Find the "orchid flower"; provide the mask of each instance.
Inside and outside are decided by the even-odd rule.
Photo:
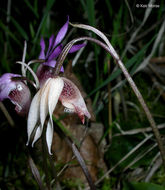
[[[64,38],[68,29],[69,19],[68,17],[67,21],[62,27],[58,33],[56,37],[56,39],[54,35],[50,36],[48,49],[45,55],[45,42],[43,38],[42,37],[40,43],[41,51],[39,57],[39,59],[41,59],[45,60],[38,68],[36,73],[38,78],[40,82],[40,86],[42,86],[47,79],[51,77],[53,77],[53,68],[54,68],[56,64],[56,60],[62,51],[62,46],[61,42]],[[86,45],[84,44],[77,44],[79,45],[75,45],[70,49],[69,53],[72,53],[77,51]],[[64,72],[64,68],[62,66],[61,68],[61,72]]]
[[[29,89],[26,85],[25,83],[20,80],[14,80],[14,77],[21,77],[21,75],[9,73],[6,73],[0,77],[0,101],[3,101],[4,99],[8,99],[15,105],[16,105],[15,109],[16,111],[19,115],[23,115],[27,114],[28,111],[30,106],[31,99],[31,95]]]
[[[63,77],[57,77],[53,78],[49,78],[44,84],[34,97],[31,104],[29,112],[27,124],[28,132],[28,140],[27,145],[29,142],[33,131],[35,131],[34,138],[33,137],[32,147],[34,144],[41,136],[46,118],[49,112],[49,119],[47,124],[46,135],[46,140],[48,148],[49,153],[51,154],[51,148],[53,136],[53,124],[52,115],[55,109],[58,100],[61,101],[62,105],[73,112],[77,113],[83,124],[85,120],[85,119],[84,115],[90,118],[90,114],[87,109],[86,105],[77,86],[71,81]]]

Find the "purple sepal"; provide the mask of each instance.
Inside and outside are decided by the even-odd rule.
[[[62,51],[62,45],[60,44],[63,39],[65,36],[68,29],[69,21],[69,16],[67,20],[67,21],[59,31],[55,39],[54,35],[52,35],[49,39],[49,46],[45,57],[45,43],[43,39],[43,37],[40,42],[41,50],[39,58],[45,60],[45,62],[40,65],[37,70],[37,76],[39,80],[40,84],[40,88],[48,78],[53,77],[53,72],[54,74],[53,68],[54,68],[56,64],[56,60]],[[70,53],[74,53],[86,45],[84,44],[79,44],[77,45],[73,45],[69,52]],[[62,66],[60,72],[64,72],[64,68]]]
[[[69,17],[68,15],[67,21],[60,30],[57,35],[55,41],[55,46],[59,44],[60,42],[61,44],[61,42],[65,36],[67,32],[69,23]]]
[[[54,35],[50,35],[52,36],[49,38],[49,45],[46,55],[45,59],[48,59],[52,52],[53,53],[52,49],[53,50],[54,43],[55,41],[55,39]]]
[[[43,38],[42,37],[40,43],[41,51],[39,57],[39,59],[45,59],[45,42]]]
[[[55,49],[48,58],[47,62],[48,62],[52,60],[57,58],[62,51],[62,45],[59,45],[59,46],[55,48]],[[48,66],[50,65],[48,64],[47,64]]]
[[[68,28],[69,20],[69,16],[67,20],[67,21],[62,27],[58,33],[55,39],[54,35],[51,36],[49,40],[49,45],[48,50],[46,54],[46,57],[45,58],[49,60],[52,59],[53,59],[59,55],[56,56],[56,52],[54,56],[54,51],[56,51],[56,50],[58,47],[54,50],[55,47],[59,44],[60,44],[63,39],[65,36],[67,32]],[[53,53],[53,57],[52,55]]]
[[[79,44],[77,45],[73,45],[71,49],[70,48],[69,53],[73,53],[79,50],[87,44]]]

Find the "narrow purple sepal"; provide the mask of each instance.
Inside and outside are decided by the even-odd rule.
[[[73,53],[79,50],[87,44],[79,44],[77,45],[73,45],[71,49],[70,48],[69,53]]]
[[[52,61],[46,62],[45,61],[44,65],[54,68],[56,64],[56,61],[54,60],[50,60]]]
[[[45,42],[43,38],[42,37],[40,43],[41,51],[39,57],[39,59],[45,59]]]
[[[69,21],[69,17],[68,15],[67,21],[60,30],[57,35],[55,41],[55,46],[56,46],[62,41],[66,34],[68,29]]]
[[[64,72],[64,67],[62,66],[60,70],[60,72]]]
[[[53,68],[55,67],[56,63],[56,62],[57,61],[53,60],[49,62],[46,62],[46,64],[44,64]],[[64,71],[63,65],[60,70],[61,72],[65,72]]]
[[[60,44],[63,39],[65,36],[68,29],[69,21],[69,17],[68,17],[66,22],[59,31],[55,39],[54,35],[52,35],[49,39],[49,46],[47,52],[45,52],[45,43],[43,39],[42,38],[40,42],[41,50],[39,58],[41,59],[45,59],[45,61],[42,65],[38,67],[37,72],[37,76],[39,80],[40,84],[40,88],[42,86],[47,79],[53,77],[53,70],[56,64],[56,60],[58,56],[59,56],[62,51],[62,44]],[[77,45],[73,46],[73,47],[70,51],[71,53],[76,51],[80,49],[80,48],[84,46],[84,44],[80,44],[82,45]],[[64,68],[62,66],[60,70],[62,72],[64,72]],[[45,55],[46,53],[46,57]]]
[[[49,46],[46,54],[46,58],[48,58],[51,53],[52,50],[55,43],[55,39],[54,35],[50,35],[52,36],[49,38]]]
[[[62,45],[60,45],[56,48],[55,49],[48,58],[47,62],[48,60],[48,62],[52,60],[57,58],[62,51]]]

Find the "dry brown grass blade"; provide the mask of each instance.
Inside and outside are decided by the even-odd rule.
[[[41,179],[40,174],[32,158],[30,156],[29,158],[28,162],[29,160],[29,165],[31,169],[33,175],[40,188],[40,190],[45,190],[45,188],[43,184]]]
[[[133,33],[134,34],[132,34],[130,39],[126,45],[125,49],[124,50],[121,57],[123,58],[126,53],[130,47],[130,46],[134,41],[137,35],[146,22],[152,10],[150,7],[148,7],[145,12],[143,20],[139,26]],[[154,4],[155,0],[150,0],[149,3],[150,4]]]
[[[161,26],[155,41],[153,45],[152,49],[150,53],[144,60],[140,65],[136,71],[137,72],[141,70],[147,66],[148,65],[151,58],[155,52],[155,51],[159,44],[161,40],[165,30],[165,19]]]
[[[146,142],[150,139],[151,139],[153,135],[148,135],[145,139],[138,144],[120,160],[118,161],[120,162],[118,162],[109,170],[94,184],[97,185],[102,181],[104,181],[102,180],[106,177],[115,169],[124,161],[136,151]],[[84,190],[89,190],[89,187],[88,187]]]
[[[73,152],[77,159],[80,165],[83,170],[84,174],[85,175],[88,182],[91,190],[96,190],[96,187],[95,187],[91,177],[86,166],[85,162],[79,152],[77,148],[73,142],[72,144],[72,148]]]

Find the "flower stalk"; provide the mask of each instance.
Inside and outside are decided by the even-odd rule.
[[[55,71],[54,74],[57,75],[58,75],[67,54],[74,44],[80,41],[85,41],[83,40],[91,41],[99,45],[105,49],[116,61],[116,62],[122,71],[127,80],[130,85],[143,109],[150,124],[156,139],[161,155],[163,162],[164,168],[165,170],[165,150],[159,131],[153,118],[148,107],[145,102],[142,96],[142,95],[138,89],[132,78],[128,72],[126,68],[122,62],[120,58],[113,47],[112,46],[107,38],[102,32],[95,28],[91,26],[82,24],[73,24],[69,23],[74,27],[75,27],[91,31],[98,35],[100,37],[104,40],[105,44],[98,40],[88,37],[81,37],[73,40],[67,44],[64,48],[57,61],[57,63],[55,67]]]

